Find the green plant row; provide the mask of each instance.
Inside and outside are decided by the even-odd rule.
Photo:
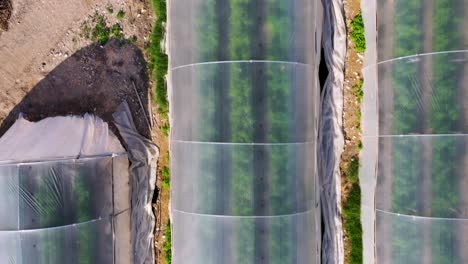
[[[171,225],[170,221],[168,221],[165,231],[165,241],[163,245],[163,250],[166,264],[171,264],[172,262],[172,240]]]
[[[232,64],[230,71],[230,84],[229,95],[231,106],[230,120],[231,138],[232,142],[253,142],[253,106],[249,103],[252,93],[251,79],[252,75],[248,72],[248,68],[240,64]],[[237,150],[232,157],[232,168],[231,199],[233,207],[233,213],[239,215],[253,215],[254,211],[253,205],[254,191],[254,175],[252,166],[253,152],[249,149],[245,148]],[[240,60],[246,60],[251,59],[251,54],[252,36],[250,33],[255,21],[246,11],[250,9],[250,0],[234,0],[230,1],[231,9],[231,14],[229,28],[230,37],[229,50],[230,57]],[[235,243],[237,248],[236,263],[243,263],[247,264],[255,262],[255,221],[251,220],[241,221]]]
[[[445,217],[456,218],[460,201],[459,182],[457,170],[457,165],[464,163],[458,156],[463,150],[456,138],[450,137],[433,139],[432,170],[432,210],[433,214]],[[460,110],[457,101],[457,95],[460,72],[457,65],[450,62],[450,55],[436,55],[433,60],[433,92],[430,124],[435,133],[448,134],[457,131],[460,121]],[[457,29],[461,23],[462,12],[459,7],[464,5],[464,1],[434,0],[434,20],[433,24],[434,32],[433,38],[434,50],[439,51],[453,50],[458,48],[463,38],[463,31]],[[457,246],[453,243],[458,231],[452,225],[444,224],[439,226],[433,225],[431,238],[433,242],[432,253],[432,263],[463,263],[457,252]]]
[[[165,54],[161,45],[165,35],[165,28],[167,19],[166,8],[166,0],[152,0],[153,7],[156,16],[156,20],[152,30],[150,44],[147,50],[149,57],[148,65],[153,79],[155,83],[155,99],[159,112],[163,115],[167,115],[169,110],[169,104],[167,94],[166,78],[168,67],[168,56]]]
[[[344,231],[349,239],[350,251],[349,263],[356,264],[363,263],[363,245],[362,236],[361,213],[361,192],[358,179],[352,184],[350,192],[347,199],[343,205],[343,218],[345,219],[344,226]],[[359,166],[359,161],[356,157],[351,163],[348,173],[348,177],[353,180],[358,178],[358,170],[355,169],[356,165]]]
[[[417,205],[417,189],[419,185],[420,167],[419,154],[421,150],[419,145],[412,144],[406,139],[392,141],[392,176],[392,211],[404,214],[412,214]],[[414,99],[416,94],[411,76],[418,76],[418,69],[417,64],[406,63],[393,68],[394,110],[394,124],[393,129],[395,134],[405,134],[421,132],[418,113],[418,107]],[[395,7],[395,29],[395,45],[394,56],[398,57],[416,54],[421,50],[423,41],[421,32],[422,22],[420,16],[423,6],[423,0],[397,0]],[[392,260],[396,263],[418,263],[422,249],[421,244],[416,239],[412,240],[405,239],[407,234],[415,238],[419,236],[419,229],[409,228],[407,224],[394,220],[392,227],[391,245],[392,249]],[[405,158],[414,156],[413,160]]]

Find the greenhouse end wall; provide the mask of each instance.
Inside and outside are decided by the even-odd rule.
[[[174,0],[168,2],[169,30],[168,46],[170,57],[169,83],[171,131],[171,210],[173,230],[173,263],[318,263],[320,249],[320,222],[316,168],[316,145],[320,96],[317,77],[320,46],[318,15],[322,9],[320,1],[298,0],[285,1],[281,0]]]
[[[468,0],[417,0],[375,1],[367,0],[362,2],[368,48],[366,55],[363,119],[363,138],[362,167],[360,173],[362,193],[365,263],[467,263],[468,231],[468,110],[467,106],[468,98],[468,53],[466,49],[468,42],[466,27],[468,23]]]

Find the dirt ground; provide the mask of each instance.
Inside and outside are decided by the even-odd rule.
[[[50,0],[46,1],[26,0],[15,0],[6,12],[4,6],[10,0],[0,0],[0,68],[0,137],[12,125],[21,112],[29,120],[35,121],[51,116],[75,114],[94,113],[108,122],[112,122],[112,114],[121,102],[127,101],[133,114],[137,128],[141,134],[152,139],[160,149],[159,168],[167,164],[168,145],[166,136],[162,134],[159,127],[161,121],[152,102],[152,84],[149,77],[145,57],[145,48],[148,44],[154,18],[149,0]],[[118,22],[126,39],[135,38],[135,42],[126,41],[120,42],[113,40],[102,46],[86,38],[83,33],[83,25],[91,22],[96,13],[104,17],[109,26]],[[164,230],[168,217],[169,190],[157,191],[154,199],[157,219],[155,241],[158,263],[164,263],[161,252]],[[119,19],[116,14],[121,10],[125,13],[124,17]],[[158,177],[158,190],[162,187],[160,176]]]
[[[349,34],[351,30],[350,26],[351,20],[360,12],[360,0],[344,0],[344,5],[347,29],[348,34],[347,43],[347,52],[345,64],[344,106],[343,113],[343,118],[345,141],[345,145],[340,164],[340,169],[342,173],[342,204],[346,201],[352,184],[348,181],[346,173],[352,159],[358,156],[359,152],[360,132],[359,109],[360,107],[356,95],[353,91],[353,87],[359,83],[359,80],[363,77],[361,72],[363,61],[363,54],[358,54],[354,48],[354,44],[351,40]],[[345,263],[349,263],[350,248],[346,236],[344,240],[345,252]]]

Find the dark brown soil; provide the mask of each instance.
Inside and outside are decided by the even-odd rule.
[[[8,20],[10,19],[12,11],[12,5],[10,0],[0,0],[0,32],[4,30],[8,30]]]
[[[119,104],[125,101],[129,104],[137,128],[141,134],[149,138],[151,137],[150,128],[147,124],[148,112],[148,100],[149,96],[148,87],[148,79],[145,60],[139,48],[130,44],[120,44],[111,40],[106,46],[102,47],[95,44],[83,48],[61,63],[30,90],[20,103],[15,106],[0,126],[0,136],[4,134],[17,118],[21,112],[27,120],[37,121],[47,117],[70,115],[81,115],[87,113],[95,114],[107,122],[112,123],[112,115]],[[139,104],[140,99],[143,103],[143,107]]]

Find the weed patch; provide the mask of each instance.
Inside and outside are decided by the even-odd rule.
[[[361,79],[357,85],[353,86],[353,91],[355,94],[357,98],[358,103],[360,104],[362,101],[364,94],[362,87],[363,89],[363,80]]]
[[[169,189],[170,187],[170,171],[169,167],[163,167],[161,171],[162,177],[162,184],[163,188],[165,188]]]
[[[121,10],[117,13],[116,17],[117,19],[122,20],[125,16],[125,12],[122,10]]]
[[[356,51],[360,52],[361,53],[365,51],[366,47],[365,37],[364,32],[364,25],[362,16],[362,12],[361,12],[352,20],[351,24],[351,28],[352,30],[350,34],[351,38],[354,43],[354,44]]]
[[[102,45],[106,44],[111,38],[122,42],[125,38],[122,27],[117,23],[111,26],[108,26],[106,19],[103,15],[96,13],[93,17],[91,23],[85,21],[81,26],[81,37],[89,39]],[[133,37],[128,40],[132,43],[132,40],[136,41],[136,37]]]

